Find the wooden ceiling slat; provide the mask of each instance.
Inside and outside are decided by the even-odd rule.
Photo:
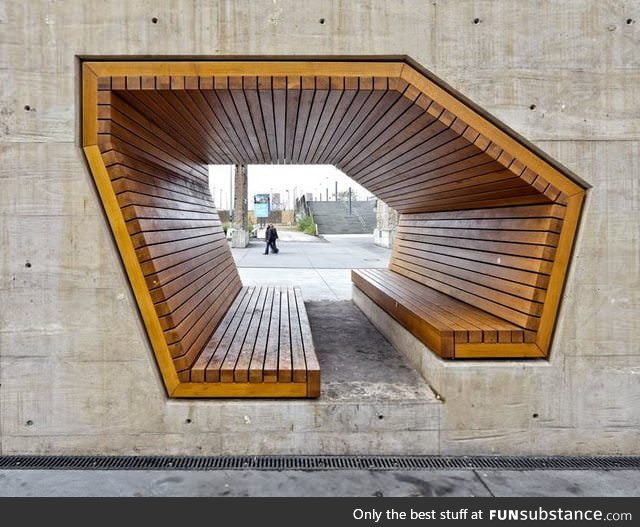
[[[235,127],[229,117],[218,95],[218,90],[207,90],[202,92],[211,110],[220,126],[221,130],[224,130],[230,142],[234,145],[236,150],[241,154],[243,159],[250,159],[251,157],[247,148],[240,138]],[[216,81],[221,82],[217,77],[214,81],[214,86]]]
[[[354,94],[350,101],[348,106],[341,114],[337,115],[337,126],[333,132],[331,137],[322,152],[320,152],[318,162],[323,163],[329,163],[335,148],[340,146],[342,140],[347,129],[360,114],[364,105],[373,93],[372,85],[372,81],[364,84],[371,87],[363,89],[362,87],[364,79],[359,79],[360,83],[360,87]]]
[[[253,124],[260,148],[261,156],[264,163],[270,163],[273,156],[269,149],[268,136],[265,126],[264,117],[262,111],[258,89],[258,78],[252,77],[243,77],[243,89],[248,111]]]
[[[207,100],[204,96],[202,91],[199,90],[188,93],[200,111],[207,128],[210,130],[213,137],[227,163],[234,163],[241,155],[234,143],[231,140],[226,130],[221,125],[218,120],[216,115],[211,108]]]
[[[428,113],[424,113],[404,128],[406,129],[390,138],[373,153],[349,169],[350,174],[357,175],[373,170],[414,147],[418,145],[432,134],[444,129],[443,125]]]
[[[407,128],[411,126],[416,120],[425,114],[424,110],[415,104],[409,104],[407,108],[394,120],[391,122],[372,139],[360,150],[353,150],[350,156],[342,162],[345,171],[350,172],[362,164],[365,168],[377,159],[376,153],[390,143],[396,138],[404,137],[408,137]]]
[[[362,131],[363,124],[367,122],[371,123],[374,122],[373,115],[379,116],[383,115],[388,105],[398,97],[395,93],[382,90],[373,90],[358,112],[353,119],[349,120],[341,138],[327,156],[326,161],[332,164],[338,164],[342,156],[352,148],[357,146],[358,138]]]
[[[286,105],[285,134],[285,145],[284,160],[288,163],[293,162],[294,156],[294,145],[296,133],[296,125],[297,125],[301,94],[301,77],[287,77]]]
[[[305,155],[303,162],[309,164],[311,163],[317,153],[319,147],[329,128],[331,121],[335,118],[336,110],[344,93],[344,83],[345,81],[343,77],[330,77],[329,90],[321,113],[318,118],[318,122],[308,150]]]
[[[323,114],[328,97],[330,88],[330,77],[315,77],[315,91],[308,119],[307,128],[304,135],[299,157],[299,163],[304,163],[308,157],[311,145],[318,131],[321,115]]]
[[[242,124],[244,132],[248,139],[256,158],[262,163],[266,163],[270,162],[270,156],[264,156],[261,143],[259,139],[257,130],[259,127],[250,111],[244,88],[243,78],[237,78],[239,82],[232,86],[230,83],[230,93],[234,103],[234,107],[239,119]]]
[[[122,107],[122,111],[129,112],[134,109],[134,113],[130,113],[131,116],[140,115],[154,124],[165,132],[177,143],[180,143],[191,150],[200,159],[207,159],[208,151],[203,147],[202,142],[196,143],[197,136],[193,134],[191,128],[185,128],[182,121],[173,121],[164,105],[158,105],[155,99],[147,96],[147,91],[141,91],[131,92],[123,91],[118,93],[113,100],[114,105]],[[158,123],[163,121],[166,123],[161,128]]]
[[[177,90],[170,92],[188,111],[192,118],[190,121],[193,125],[210,139],[208,143],[211,147],[213,152],[216,152],[219,157],[226,161],[233,158],[232,152],[227,149],[224,141],[219,135],[216,130],[212,125],[210,110],[207,104],[203,100],[195,99],[186,90]],[[201,92],[195,92],[199,95]]]
[[[270,156],[272,160],[279,159],[280,155],[278,151],[275,113],[274,106],[280,98],[279,95],[282,94],[282,90],[272,90],[272,77],[258,77],[257,81],[258,97],[260,104],[262,120],[265,128]]]
[[[356,156],[362,153],[373,142],[381,135],[396,123],[398,123],[409,109],[414,105],[399,92],[389,91],[384,96],[374,110],[368,115],[352,138],[352,145],[345,144],[343,148],[343,153],[337,154],[340,158],[339,162],[340,166],[345,166]]]
[[[326,126],[315,152],[310,161],[312,163],[324,163],[324,154],[329,146],[343,121],[344,116],[353,103],[358,93],[358,79],[350,77],[344,79],[344,90],[341,95],[332,116],[328,121]]]
[[[532,188],[531,197],[538,193],[546,195],[543,201],[566,199],[559,189],[518,161],[414,86],[393,77],[364,77],[316,76],[310,72],[301,76],[278,77],[262,76],[173,76],[110,78],[110,86],[120,87],[123,103],[133,107],[167,134],[165,140],[200,162],[229,163],[289,163],[334,164],[363,186],[402,212],[422,206],[431,212],[436,205],[466,207],[468,199],[486,203],[501,202],[517,189]],[[518,201],[529,194],[517,194]]]
[[[274,124],[275,134],[276,154],[273,158],[273,162],[284,163],[286,154],[286,137],[287,107],[287,77],[272,77],[272,84],[273,88],[272,93],[273,107],[272,116]]]
[[[192,116],[178,97],[175,92],[169,90],[165,90],[156,94],[150,94],[147,98],[149,105],[157,100],[156,107],[162,107],[164,111],[165,117],[162,121],[157,121],[158,127],[171,126],[171,123],[180,123],[180,127],[188,133],[190,137],[200,138],[199,142],[208,154],[220,158],[225,156],[220,156],[220,147],[196,118]],[[200,117],[199,113],[196,108],[195,112]],[[179,93],[184,96],[182,89]]]
[[[315,95],[315,77],[302,77],[300,100],[297,114],[297,118],[294,139],[291,162],[296,163],[300,163],[302,145],[307,129],[312,105]]]

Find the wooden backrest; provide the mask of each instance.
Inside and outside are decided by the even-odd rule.
[[[188,376],[188,369],[199,355],[241,288],[241,282],[209,192],[207,167],[181,138],[173,138],[130,106],[114,92],[104,91],[99,93],[99,145],[143,274],[177,371],[181,378]]]
[[[396,272],[529,330],[537,330],[544,301],[564,215],[564,207],[555,203],[523,206],[401,215],[389,268]]]

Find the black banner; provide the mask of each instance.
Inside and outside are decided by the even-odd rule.
[[[637,523],[640,518],[640,500],[633,498],[76,498],[0,498],[0,512],[4,519],[19,518],[19,525],[53,523],[63,519],[65,525],[90,525],[140,521],[140,525],[189,525],[196,521],[200,525],[244,525],[304,526],[323,525],[336,526],[351,525],[358,526],[479,525],[489,524],[510,525],[523,523],[562,524]]]

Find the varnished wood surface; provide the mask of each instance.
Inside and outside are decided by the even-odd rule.
[[[158,147],[172,137],[176,149],[200,163],[332,163],[395,209],[407,213],[538,203],[565,202],[573,186],[562,191],[551,183],[543,170],[533,170],[478,130],[479,117],[465,111],[466,120],[437,102],[440,92],[427,95],[400,75],[405,67],[392,64],[373,66],[370,75],[363,75],[361,65],[339,67],[335,64],[300,65],[298,74],[277,75],[280,63],[274,64],[270,75],[265,73],[265,64],[190,67],[183,65],[157,66],[155,75],[148,74],[155,69],[147,63],[140,69],[141,75],[112,75],[134,70],[132,65],[91,63],[101,90],[117,94],[107,112],[115,124],[111,125],[119,140],[134,147],[147,139],[146,131],[133,138],[124,132],[130,113],[136,113],[161,128]],[[284,70],[292,71],[289,63]]]
[[[511,356],[532,356],[534,334],[516,325],[469,304],[465,303],[390,270],[378,269],[360,269],[352,271],[352,280],[356,286],[430,348],[441,356],[447,358]],[[534,356],[541,356],[540,350],[536,348]],[[503,343],[510,346],[501,348]]]
[[[565,206],[544,204],[500,208],[401,215],[398,227],[389,269],[458,300],[474,306],[525,329],[534,331],[538,329],[565,213]]]
[[[298,291],[243,290],[208,189],[207,163],[332,163],[402,214],[388,276],[353,274],[370,296],[386,306],[414,332],[447,357],[535,357],[548,355],[586,189],[441,85],[403,62],[303,62],[290,61],[150,62],[92,62],[83,64],[83,143],[169,392],[177,396],[218,396],[223,385],[236,386],[231,392],[255,397],[254,385],[287,385],[282,396],[295,396],[304,386],[309,397],[319,391],[319,368],[314,354],[304,353],[311,335]],[[299,318],[281,317],[296,306]],[[260,311],[260,318],[244,315]]]
[[[110,90],[102,82],[98,97],[98,142],[125,225],[134,244],[139,269],[144,277],[175,370],[181,380],[209,340],[241,288],[241,283],[209,192],[207,167],[195,157],[193,147],[180,143]]]
[[[278,385],[286,388],[302,383],[308,387],[308,397],[319,396],[320,382],[320,370],[315,353],[309,325],[299,289],[271,287],[244,287],[239,294],[203,350],[190,368],[187,382],[199,385],[203,383],[244,384],[255,385],[250,393],[259,394],[262,386],[265,390],[265,396],[273,392],[271,386]]]

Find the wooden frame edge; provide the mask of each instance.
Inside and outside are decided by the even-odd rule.
[[[536,343],[543,352],[545,357],[549,356],[554,331],[556,327],[561,301],[566,284],[567,275],[572,258],[573,250],[583,208],[586,191],[570,196],[563,223],[553,265],[538,329],[536,336]]]
[[[534,343],[461,343],[455,345],[455,358],[460,359],[481,358],[486,359],[509,358],[544,358],[546,354]]]
[[[549,164],[478,113],[462,101],[446,91],[407,63],[401,71],[401,78],[418,89],[428,97],[462,120],[512,156],[521,161],[532,170],[569,196],[584,192],[582,188]]]
[[[223,383],[219,382],[213,383],[202,383],[184,382],[176,385],[170,396],[173,398],[269,398],[273,397],[284,398],[310,398],[308,382],[300,383],[239,383],[235,382]]]
[[[326,61],[207,61],[201,62],[180,60],[182,61],[125,61],[121,62],[109,61],[102,62],[96,61],[88,61],[83,64],[98,76],[125,76],[129,75],[144,76],[248,76],[302,76],[306,75],[339,76],[364,76],[373,77],[378,76],[399,77],[403,64],[399,62],[360,62]]]
[[[81,113],[82,119],[82,146],[85,147],[97,144],[98,133],[97,104],[97,76],[94,70],[86,63],[82,63],[82,109]]]
[[[96,145],[90,145],[83,148],[88,163],[95,182],[122,260],[141,314],[168,394],[171,395],[179,381],[172,359],[139,263],[107,171],[100,152]]]

